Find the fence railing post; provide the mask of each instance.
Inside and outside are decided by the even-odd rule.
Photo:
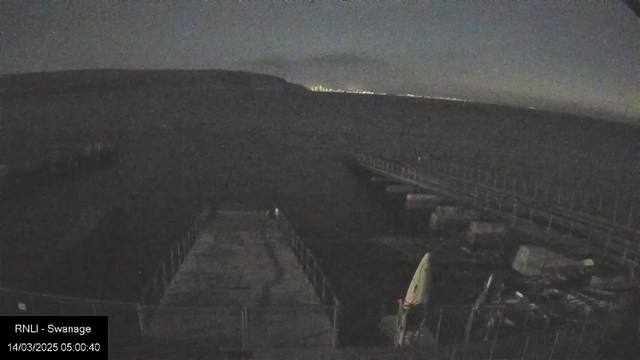
[[[337,348],[339,344],[339,322],[340,306],[339,302],[337,298],[334,293],[334,301],[333,324],[332,345],[335,348]]]
[[[524,348],[523,349],[522,355],[520,359],[520,360],[524,360],[527,353],[529,343],[530,339],[530,336],[527,336],[525,342]]]
[[[496,334],[495,334],[491,349],[490,351],[489,360],[493,359],[493,355],[495,350],[495,346],[497,345],[498,339],[499,334],[503,320],[504,312],[505,309],[502,307],[500,307],[500,314],[498,322],[498,326],[496,330]]]
[[[166,293],[167,287],[166,264],[163,260],[162,266],[163,272],[164,289],[164,293]]]
[[[562,191],[562,187],[559,187],[558,189],[557,204],[560,205],[561,203],[561,197]]]
[[[143,336],[145,335],[145,321],[143,313],[143,308],[138,303],[137,308],[138,318],[140,334]]]
[[[324,304],[326,300],[326,281],[325,276],[321,274],[322,276],[322,282],[321,299],[322,303]]]
[[[547,183],[546,191],[545,196],[545,201],[548,201],[549,200],[550,190],[550,183]]]
[[[35,315],[36,306],[35,308],[34,298],[33,295],[31,295],[29,296],[29,300],[28,309],[32,310],[31,311],[31,314],[34,315]]]
[[[603,198],[601,197],[599,201],[598,214],[599,215],[601,214],[603,206]]]
[[[174,265],[174,253],[173,248],[170,253],[171,260],[171,264],[172,278],[173,279],[177,272]]]
[[[574,193],[574,192],[572,190],[570,200],[570,204],[569,209],[572,210],[573,210]]]
[[[560,330],[557,330],[556,333],[555,339],[553,344],[551,350],[549,358],[549,360],[552,360],[555,349],[556,344],[557,344],[560,332]]]
[[[576,350],[575,348],[574,354],[572,359],[577,359],[578,354],[580,347],[582,343],[583,337],[586,330],[587,324],[589,317],[587,317],[589,316],[585,317],[584,322],[581,333],[580,334],[578,342],[576,345]]]
[[[248,322],[247,319],[247,308],[243,307],[241,311],[240,321],[241,341],[242,350],[246,350],[248,348],[247,329]]]
[[[184,250],[181,250],[181,242],[180,239],[177,243],[178,262],[178,266],[179,265],[183,262],[183,256]]]
[[[443,309],[441,308],[440,307],[439,311],[437,327],[436,329],[435,342],[436,346],[438,344],[441,326],[442,321],[442,317]]]

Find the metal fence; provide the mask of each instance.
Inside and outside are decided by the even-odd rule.
[[[637,202],[639,198],[620,193],[615,189],[608,189],[607,192],[616,195],[607,197],[592,197],[578,191],[576,185],[569,184],[565,185],[549,182],[528,181],[522,178],[511,177],[506,174],[477,168],[448,161],[426,158],[418,163],[415,167],[423,167],[437,173],[455,177],[488,186],[522,197],[543,201],[548,204],[568,212],[573,212],[596,219],[615,226],[636,232],[640,231],[640,207]]]
[[[482,359],[490,360],[495,359],[560,360],[594,360],[600,358],[599,349],[604,333],[597,331],[602,328],[600,323],[590,324],[593,319],[586,317],[578,324],[549,330],[525,333],[503,337],[497,337],[488,341],[480,342],[462,346],[442,346],[437,344],[429,348],[411,348],[411,359],[461,360]]]
[[[640,232],[634,229],[624,228],[601,219],[594,219],[566,209],[555,209],[539,197],[533,198],[510,192],[498,186],[489,179],[485,183],[472,181],[463,177],[449,176],[433,176],[434,169],[427,172],[420,167],[414,167],[379,158],[359,155],[356,159],[364,165],[402,180],[416,185],[438,190],[476,208],[482,208],[487,212],[509,221],[510,225],[546,242],[556,243],[569,251],[573,251],[582,255],[592,255],[618,266],[628,269],[636,268],[640,261]],[[456,175],[457,170],[450,170]]]
[[[153,311],[165,294],[168,288],[184,262],[189,252],[195,243],[199,232],[202,228],[204,223],[211,214],[211,210],[207,208],[199,213],[195,213],[192,226],[185,236],[181,238],[173,244],[165,257],[160,264],[152,274],[150,283],[143,291],[139,303],[141,306],[141,325],[143,329],[153,316]]]
[[[278,214],[276,218],[279,226],[284,235],[284,240],[294,253],[303,272],[306,276],[309,283],[313,286],[314,292],[324,306],[323,310],[329,318],[333,328],[332,345],[336,348],[339,344],[339,327],[340,311],[341,305],[338,296],[336,288],[321,267],[319,263],[304,240],[297,234],[294,228],[289,222],[284,215]]]
[[[82,299],[29,292],[12,289],[0,288],[0,310],[2,314],[11,315],[78,315],[87,316],[108,315],[110,324],[109,330],[115,339],[141,336],[149,320],[153,315],[153,306],[157,305],[183,262],[189,250],[195,241],[197,232],[211,212],[208,208],[194,216],[194,224],[186,236],[175,243],[157,270],[153,273],[151,283],[142,294],[140,302],[120,302],[86,299]]]
[[[108,315],[110,319],[110,332],[115,340],[121,339],[135,342],[139,339],[162,339],[168,343],[174,342],[195,341],[221,349],[326,348],[344,345],[344,333],[349,332],[358,321],[376,330],[385,314],[378,305],[359,309],[343,305],[339,299],[338,290],[329,279],[312,253],[284,216],[277,217],[284,232],[284,240],[291,248],[322,304],[313,305],[254,307],[171,307],[157,305],[195,241],[195,235],[210,212],[206,210],[196,216],[194,228],[171,248],[169,255],[156,270],[139,303],[124,303],[78,299],[32,293],[0,288],[0,300],[5,314],[28,315]],[[435,305],[428,308],[425,318],[425,326],[431,339],[431,347],[410,350],[415,358],[459,359],[492,359],[507,358],[530,359],[591,359],[601,341],[617,332],[616,317],[608,316],[608,321],[597,315],[584,316],[574,321],[561,321],[560,310],[548,304],[542,314],[529,308],[519,311],[503,305],[481,307],[473,312],[473,304],[457,306]],[[355,320],[356,317],[367,317],[366,321]]]
[[[12,289],[0,288],[0,307],[3,315],[14,315],[23,316],[46,315],[59,316],[63,315],[80,316],[98,316],[105,315],[109,316],[109,330],[110,338],[116,339],[140,336],[140,321],[138,304],[132,303],[82,299],[21,291]]]

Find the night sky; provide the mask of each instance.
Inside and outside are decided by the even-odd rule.
[[[292,82],[336,88],[450,97],[576,112],[610,113],[640,123],[640,20],[623,1],[465,1],[461,2],[421,1],[208,1],[172,2],[140,1],[122,2],[104,1],[4,1],[0,2],[0,70],[2,74],[95,68],[166,69],[226,69],[255,71],[281,76]]]

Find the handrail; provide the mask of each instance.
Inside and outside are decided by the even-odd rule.
[[[576,215],[587,216],[599,221],[605,225],[632,232],[640,236],[640,223],[633,222],[634,211],[640,211],[640,207],[637,207],[630,203],[629,215],[626,224],[622,224],[617,221],[616,215],[627,215],[617,213],[617,198],[615,207],[610,219],[592,213],[584,212],[584,205],[588,199],[586,196],[580,197],[576,197],[574,192],[571,192],[569,208],[560,204],[561,194],[562,187],[557,187],[558,193],[558,204],[547,203],[548,206],[552,206],[560,209],[564,212],[570,212]],[[429,161],[428,165],[433,167],[438,174],[456,177],[458,179],[480,185],[488,185],[480,181],[474,181],[473,178],[480,170],[464,165],[437,160],[435,161]],[[505,181],[501,181],[503,188],[495,187],[490,187],[496,190],[504,192],[518,198],[537,199],[537,198],[517,193],[516,188],[524,189],[523,193],[527,192],[527,181],[516,178],[510,178],[509,184],[513,184],[512,191],[507,190]],[[547,183],[546,186],[541,186],[536,182],[530,185],[528,189],[534,189],[534,196],[537,188],[546,189],[545,194],[548,194],[551,188],[551,183]],[[387,158],[359,155],[357,157],[365,161],[369,159],[380,159],[398,164],[402,163]],[[459,168],[464,168],[463,175],[468,173],[472,176],[470,180],[455,174]],[[583,204],[582,211],[578,212],[572,208],[574,204]],[[492,174],[488,172],[489,178],[496,179],[497,173]],[[600,209],[604,202],[604,198],[600,198]],[[422,167],[423,163],[416,164],[411,163]],[[519,180],[521,187],[517,186]],[[635,227],[631,224],[637,224]]]
[[[80,298],[64,296],[49,294],[33,292],[26,291],[15,289],[0,287],[0,293],[9,293],[19,295],[30,296],[45,297],[49,299],[62,300],[70,301],[80,303],[84,303],[110,305],[130,306],[134,307],[139,305],[138,303],[130,302],[113,301],[94,299]]]
[[[463,189],[458,189],[456,184],[449,185],[447,180],[444,185],[438,180],[434,186],[440,190],[453,186],[453,193],[459,193],[465,198],[473,198],[485,203],[485,207],[489,205],[489,201],[495,201],[496,196],[500,195],[500,205],[499,210],[502,214],[502,202],[509,206],[513,206],[513,216],[514,226],[518,218],[522,218],[520,208],[528,207],[529,219],[524,218],[533,222],[534,212],[536,217],[549,222],[548,231],[552,230],[551,226],[553,221],[557,224],[569,229],[571,238],[572,229],[578,231],[582,227],[583,231],[589,231],[589,238],[585,240],[575,239],[581,241],[591,241],[593,235],[603,237],[606,241],[605,246],[606,250],[605,255],[612,259],[617,263],[624,266],[637,266],[640,252],[640,241],[637,245],[638,251],[629,247],[634,241],[628,241],[631,239],[635,240],[633,236],[626,238],[622,237],[633,235],[628,233],[622,234],[612,229],[605,231],[587,222],[564,216],[545,207],[541,207],[539,203],[531,204],[515,197],[513,193],[507,193],[498,189],[464,179],[454,178],[448,175],[443,175],[464,185]],[[421,171],[394,161],[376,157],[357,155],[355,159],[363,165],[384,173],[399,177],[403,181],[411,182],[419,186],[426,186],[419,181],[436,181],[429,175],[424,175]],[[621,254],[618,258],[609,256],[609,249]],[[476,194],[469,195],[467,190],[473,190],[475,187]],[[634,255],[637,259],[628,259],[628,254]],[[483,189],[482,193],[478,193],[479,189]],[[492,194],[492,190],[498,194]]]

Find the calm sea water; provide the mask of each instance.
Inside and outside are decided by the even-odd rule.
[[[3,151],[6,161],[20,161],[21,156],[38,156],[61,142],[100,138],[104,133],[120,147],[121,161],[117,172],[109,176],[123,210],[96,237],[71,252],[61,266],[40,279],[41,290],[71,295],[134,301],[171,244],[182,236],[193,212],[204,206],[204,195],[212,193],[218,209],[264,210],[277,202],[324,260],[330,272],[353,284],[389,283],[390,269],[403,269],[393,276],[404,279],[412,268],[399,253],[370,239],[403,235],[408,232],[402,212],[374,201],[368,189],[343,165],[342,157],[356,153],[376,154],[410,160],[427,153],[452,160],[490,164],[493,168],[533,179],[563,179],[589,191],[603,192],[613,184],[630,198],[639,193],[640,132],[637,128],[568,116],[493,106],[333,94],[286,94],[276,97],[273,93],[237,92],[232,94],[167,88],[104,94],[78,94],[17,101],[9,105]],[[371,293],[370,297],[389,297],[389,289]],[[55,239],[32,239],[35,243]]]

